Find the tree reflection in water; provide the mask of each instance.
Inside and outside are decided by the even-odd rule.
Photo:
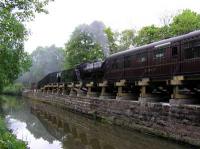
[[[59,148],[74,149],[136,149],[142,149],[146,148],[153,149],[180,149],[185,149],[189,147],[181,145],[151,136],[142,134],[134,131],[129,131],[118,127],[100,123],[94,121],[68,111],[62,109],[62,108],[43,103],[41,103],[28,99],[19,99],[8,97],[4,97],[0,99],[0,112],[7,117],[7,120],[10,121],[11,129],[13,128],[17,130],[18,135],[22,135],[26,134],[28,139],[30,139],[29,146],[34,149],[45,148],[51,148],[55,149]]]
[[[167,148],[174,149],[183,148],[187,148],[187,147],[176,144],[172,142],[166,141],[163,139],[159,139],[159,138],[141,134],[141,133],[125,130],[119,127],[104,124],[93,121],[84,117],[62,109],[63,108],[56,107],[52,105],[46,104],[42,104],[35,101],[31,101],[31,107],[32,111],[41,121],[45,126],[51,133],[51,134],[61,141],[63,137],[63,148],[74,149],[132,149],[141,149],[145,148],[158,149],[163,148],[163,149]],[[52,123],[56,125],[48,125]],[[48,117],[54,117],[53,118]],[[63,135],[57,135],[62,134]]]

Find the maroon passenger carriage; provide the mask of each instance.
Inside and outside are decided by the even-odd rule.
[[[155,89],[157,85],[157,92],[166,92],[168,95],[175,94],[168,98],[182,98],[186,99],[189,93],[191,95],[196,94],[197,96],[199,91],[200,67],[200,31],[195,31],[181,36],[171,38],[139,47],[130,49],[125,51],[114,54],[107,58],[104,63],[104,75],[103,79],[108,80],[110,84],[115,83],[116,86],[116,81],[124,80],[124,87],[132,90],[130,87],[136,85],[146,87],[142,92],[148,92],[145,90],[148,86],[148,89],[152,93]]]
[[[200,75],[200,31],[196,31],[188,34],[164,40],[143,46],[136,48],[131,49],[121,52],[112,55],[105,60],[105,70],[104,79],[112,81],[116,81],[118,80],[125,79],[130,81],[134,81],[143,78],[159,79],[172,77],[172,76],[176,75],[193,76]]]

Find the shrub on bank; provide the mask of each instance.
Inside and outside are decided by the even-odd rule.
[[[16,84],[12,84],[5,87],[4,88],[2,92],[3,94],[12,95],[21,95],[23,87],[23,85],[19,83],[14,83]]]
[[[16,138],[12,133],[10,133],[6,127],[6,126],[3,120],[0,117],[0,149],[26,149],[26,145],[25,142],[22,141],[17,139]]]

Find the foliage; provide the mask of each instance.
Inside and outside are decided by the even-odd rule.
[[[21,95],[21,93],[23,89],[24,85],[23,87],[23,84],[19,83],[14,83],[16,84],[11,84],[5,87],[4,87],[2,92],[3,94],[12,95]]]
[[[2,90],[3,86],[4,86],[11,83],[16,79],[17,79],[19,73],[20,73],[27,70],[27,69],[30,65],[30,60],[28,54],[23,50],[24,46],[24,42],[23,42],[26,37],[26,31],[24,25],[14,18],[14,16],[5,11],[0,11],[0,57],[1,61],[0,66],[0,91]]]
[[[91,34],[84,32],[75,30],[70,39],[66,44],[65,46],[66,56],[66,68],[69,69],[73,67],[78,64],[89,61],[97,60],[98,59],[102,59],[104,56],[102,50],[102,49],[98,43],[94,41]]]
[[[105,57],[106,57],[110,54],[112,54],[126,49],[133,45],[135,36],[135,30],[131,29],[127,29],[122,31],[123,32],[116,32],[112,31],[110,27],[105,27],[104,23],[103,23],[99,21],[95,21],[90,24],[82,24],[77,27],[73,33],[73,36],[78,36],[80,32],[84,32],[90,35],[94,42],[98,43],[101,47]]]
[[[200,14],[197,14],[197,13],[187,9],[183,11],[182,12],[182,13],[174,17],[172,23],[171,22],[170,27],[172,31],[173,35],[179,35],[183,34],[188,33],[195,30],[200,29]]]
[[[29,71],[22,75],[17,81],[18,82],[22,83],[26,86],[30,86],[32,82],[33,83],[36,83],[49,73],[62,70],[64,66],[64,50],[61,48],[55,47],[55,45],[53,45],[49,47],[39,47],[35,50],[32,52],[31,56],[32,62],[32,66],[31,66]]]
[[[129,47],[134,45],[135,37],[135,30],[131,29],[126,29],[120,32],[113,32],[110,27],[109,27],[104,30],[104,31],[107,36],[108,40],[108,45],[110,50],[110,54],[113,54],[120,51],[127,50]]]
[[[142,45],[147,44],[164,39],[175,36],[181,35],[195,30],[200,29],[200,14],[198,14],[190,10],[186,10],[188,9],[184,10],[179,14],[172,18],[172,22],[163,26],[159,27],[157,27],[154,25],[144,27],[140,30],[139,31],[137,36],[136,37],[135,41],[135,45],[139,46]]]
[[[147,44],[172,37],[175,36],[181,35],[192,31],[200,29],[200,14],[197,14],[197,13],[187,9],[185,10],[184,10],[179,14],[173,17],[168,15],[164,18],[162,18],[163,24],[163,26],[158,27],[154,25],[146,26],[140,29],[136,34],[135,30],[131,29],[125,29],[124,31],[120,32],[113,32],[111,28],[109,27],[108,27],[104,30],[106,35],[107,35],[108,41],[108,45],[110,50],[110,54],[111,54],[128,49],[131,46],[139,46]]]
[[[74,32],[73,31],[73,36],[77,34],[77,36],[80,32],[84,32],[90,34],[93,40],[100,45],[103,51],[105,57],[107,57],[109,55],[108,42],[107,37],[104,31],[105,27],[104,23],[103,23],[99,21],[94,21],[90,24],[82,24],[77,27],[76,28]]]
[[[43,7],[48,4],[49,0],[40,1],[30,0],[25,0],[21,1],[17,0],[8,1],[10,0],[0,1],[0,57],[1,61],[0,66],[0,92],[2,91],[3,87],[13,82],[17,78],[19,74],[25,71],[30,67],[31,61],[29,56],[24,50],[24,42],[27,38],[28,32],[25,27],[23,23],[25,21],[29,21],[33,19],[35,15],[35,13],[46,12]]]
[[[173,36],[171,29],[169,25],[166,25],[159,28],[159,34],[160,40],[169,38],[175,36],[174,34]]]
[[[110,27],[109,27],[104,30],[104,31],[107,36],[108,40],[108,45],[110,52],[110,54],[116,53],[118,50],[118,45],[116,44],[117,38],[117,33],[114,33]]]
[[[119,50],[122,51],[127,49],[134,45],[135,37],[135,30],[131,29],[125,29],[127,30],[123,30],[120,34],[119,43]]]
[[[22,141],[21,140],[17,140],[15,136],[10,133],[6,128],[6,126],[3,120],[0,117],[0,148],[3,149],[26,149],[26,144]]]
[[[136,45],[143,45],[145,44],[154,42],[160,40],[160,29],[157,27],[153,25],[144,27],[139,31],[137,36],[135,40],[136,41]]]
[[[51,1],[54,1],[52,0],[11,0],[0,1],[0,9],[1,7],[3,11],[6,11],[13,15],[13,17],[17,19],[17,20],[21,22],[26,21],[32,20],[35,16],[35,13],[39,13],[43,12],[46,13],[48,12],[44,9],[47,4]]]

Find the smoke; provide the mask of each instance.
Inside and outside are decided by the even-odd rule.
[[[105,56],[105,57],[109,56],[108,40],[106,35],[104,31],[105,27],[106,27],[103,22],[97,21],[96,21],[92,22],[92,23],[88,25],[86,24],[82,24],[77,27],[76,30],[80,30],[79,31],[88,33],[92,35],[93,40],[99,44],[102,48],[103,52]]]
[[[31,55],[32,59],[32,65],[29,71],[30,72],[27,72],[20,77],[18,78],[17,82],[20,82],[28,86],[32,83],[35,83],[42,79],[43,77],[52,72],[59,71],[63,69],[64,65],[64,50],[63,50],[60,48],[56,47],[53,45],[49,47],[39,47],[34,51],[33,51]]]

